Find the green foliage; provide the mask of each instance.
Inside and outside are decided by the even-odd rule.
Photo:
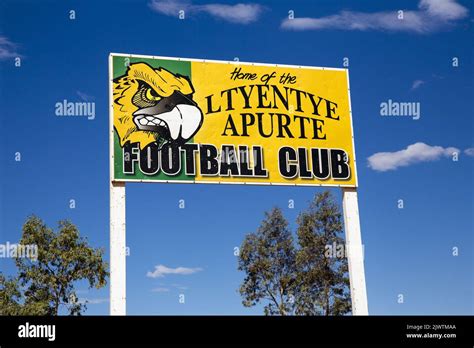
[[[249,307],[263,300],[269,301],[264,308],[265,314],[270,315],[279,314],[283,315],[290,314],[293,309],[292,301],[294,297],[292,290],[294,286],[295,262],[295,252],[291,233],[280,209],[274,208],[271,212],[265,213],[266,217],[256,233],[247,235],[240,250],[239,259],[239,270],[245,271],[247,275],[240,289],[244,306]]]
[[[307,210],[302,212],[297,219],[297,247],[295,247],[293,237],[281,210],[277,208],[265,214],[265,218],[257,231],[246,236],[240,249],[238,269],[245,272],[246,276],[240,288],[244,306],[249,307],[261,302],[265,302],[264,311],[265,315],[342,315],[350,313],[351,307],[349,288],[347,257],[334,254],[333,246],[344,246],[342,218],[339,207],[334,201],[329,191],[316,195]]]
[[[15,261],[18,269],[18,277],[7,279],[0,273],[0,315],[58,315],[59,310],[62,305],[72,315],[80,315],[86,308],[84,303],[78,302],[74,286],[76,281],[87,280],[90,288],[100,288],[106,285],[106,279],[108,275],[107,263],[103,261],[103,250],[90,247],[85,239],[80,236],[77,227],[69,221],[59,221],[57,233],[49,228],[38,217],[30,216],[23,227],[23,232],[20,244],[25,245],[36,245],[38,249],[38,260],[17,257]]]
[[[299,287],[296,299],[296,314],[311,315],[342,315],[350,312],[350,300],[347,257],[337,257],[334,246],[344,246],[344,240],[341,236],[343,229],[342,218],[339,207],[334,201],[331,194],[327,191],[315,196],[308,209],[299,215],[297,221],[298,226],[297,231],[299,248],[296,259],[298,272],[297,276]]]
[[[18,303],[21,298],[21,294],[18,288],[18,281],[15,279],[7,279],[0,273],[0,315],[21,315],[23,307]]]

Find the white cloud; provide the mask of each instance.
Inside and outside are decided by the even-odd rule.
[[[82,100],[87,102],[95,99],[94,97],[80,91],[76,91],[76,93]]]
[[[415,80],[412,85],[411,90],[413,90],[417,89],[426,82],[422,81],[424,80]]]
[[[238,4],[234,5],[214,4],[199,6],[203,11],[221,19],[229,21],[229,22],[247,24],[253,22],[257,20],[262,10],[262,6],[255,4]]]
[[[466,17],[469,11],[464,7],[456,2],[456,0],[421,0],[419,4],[420,9],[427,12],[430,16],[438,17],[444,20],[454,20]]]
[[[362,31],[373,30],[404,31],[421,31],[422,25],[421,20],[415,11],[406,11],[404,14],[404,20],[398,20],[396,11],[390,12],[365,13],[361,12],[343,11],[338,14],[319,18],[303,18],[285,19],[282,24],[282,28],[294,30],[310,30],[329,29],[352,30],[358,30]]]
[[[247,24],[254,22],[258,19],[263,10],[261,5],[251,3],[249,4],[244,4],[240,3],[233,5],[214,3],[215,4],[194,5],[190,2],[177,0],[152,0],[148,5],[155,11],[165,15],[178,17],[179,11],[185,11],[185,16],[190,14],[205,13],[212,16],[232,23]]]
[[[467,16],[469,11],[454,0],[421,0],[418,6],[418,10],[404,10],[403,15],[403,19],[398,19],[398,10],[368,13],[362,12],[342,11],[338,14],[317,18],[295,18],[291,19],[287,18],[282,21],[281,28],[291,30],[313,30],[330,29],[366,31],[371,30],[378,30],[396,32],[407,32],[426,33],[435,31]]]
[[[187,290],[188,288],[189,287],[178,284],[172,284],[170,285],[180,290]]]
[[[163,265],[157,265],[152,273],[151,271],[147,272],[147,277],[154,278],[158,278],[163,277],[166,275],[173,274],[184,275],[188,275],[196,273],[203,270],[201,269],[203,268],[190,268],[184,267],[170,268]]]
[[[0,60],[3,60],[15,57],[17,57],[22,56],[17,53],[16,48],[17,50],[17,44],[13,43],[7,38],[3,36],[0,36]]]
[[[474,148],[468,148],[464,150],[464,153],[469,156],[474,157]]]
[[[421,142],[410,145],[405,149],[394,152],[380,152],[373,155],[368,158],[368,166],[374,170],[383,172],[385,171],[394,170],[400,167],[408,166],[415,163],[433,161],[440,159],[442,157],[447,157],[452,156],[455,152],[459,153],[459,149],[452,147],[444,148],[440,146],[431,146]]]
[[[171,290],[168,288],[162,287],[158,287],[151,290],[153,292],[168,292]]]
[[[150,8],[155,11],[169,16],[178,16],[179,12],[179,11],[184,10],[186,11],[191,5],[190,3],[181,1],[167,0],[152,0],[149,4]]]

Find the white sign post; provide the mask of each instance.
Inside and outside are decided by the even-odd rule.
[[[350,283],[350,288],[352,304],[352,315],[368,315],[368,309],[364,265],[364,255],[361,236],[359,214],[357,188],[343,188],[343,204],[346,244]]]
[[[125,183],[117,183],[111,182],[110,187],[110,315],[126,315],[126,228],[125,205]]]
[[[113,141],[114,137],[113,116],[113,69],[112,58],[110,55],[109,60],[109,134],[110,168],[110,178],[109,182],[110,194],[110,282],[109,286],[110,292],[110,315],[126,315],[126,211],[125,182],[115,182],[112,177],[114,161],[114,145]]]

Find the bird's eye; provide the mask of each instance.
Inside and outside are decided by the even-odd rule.
[[[145,95],[148,100],[155,101],[159,100],[162,98],[151,88],[147,88]]]

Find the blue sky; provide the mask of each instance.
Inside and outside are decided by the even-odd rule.
[[[212,2],[140,1],[4,1],[0,4],[0,106],[1,112],[0,243],[19,241],[22,226],[27,216],[35,213],[53,227],[59,219],[70,218],[94,247],[104,247],[108,259],[109,232],[108,159],[108,56],[110,52],[226,60],[321,66],[343,67],[343,58],[349,58],[354,133],[358,168],[360,216],[365,258],[369,310],[370,314],[474,314],[473,294],[473,197],[473,109],[472,4],[468,1],[441,0],[401,1],[298,1]],[[269,187],[221,185],[127,184],[127,242],[131,254],[127,259],[127,310],[129,314],[260,314],[261,308],[244,308],[237,290],[244,275],[238,271],[233,248],[240,245],[246,233],[256,231],[265,211],[276,205],[282,207],[293,228],[296,216],[321,188]],[[84,117],[56,117],[54,104],[64,101],[94,101],[96,115],[92,121]],[[421,118],[380,116],[380,105],[388,100],[420,103]],[[108,288],[88,291],[82,283],[80,297],[91,300],[87,314],[108,314]],[[192,274],[168,274],[154,279],[146,275],[158,266],[193,268]],[[9,274],[15,271],[11,260],[0,259],[1,270]],[[180,21],[175,14],[184,8],[186,19]],[[451,159],[454,150],[459,151],[458,162]],[[288,209],[288,200],[295,200],[295,209]],[[69,209],[70,198],[76,201],[76,209]],[[404,10],[404,20],[397,19],[398,10]],[[15,57],[21,57],[21,67],[15,67]],[[404,209],[397,209],[398,200],[403,199]],[[179,303],[179,294],[185,294],[185,304]],[[179,209],[179,200],[185,200],[185,209]],[[452,248],[459,248],[459,256],[453,256]],[[21,161],[14,161],[16,152],[21,153]],[[397,302],[399,293],[405,297],[402,304]],[[75,10],[75,20],[70,20],[70,10]],[[288,19],[289,10],[293,10],[295,19]],[[458,66],[453,66],[453,57],[458,58]],[[340,200],[340,190],[333,190]]]

